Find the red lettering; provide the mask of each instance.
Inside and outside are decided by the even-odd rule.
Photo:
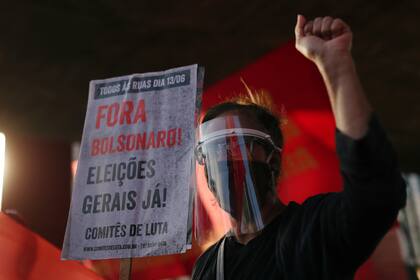
[[[157,136],[157,145],[156,147],[158,148],[162,146],[163,147],[165,147],[165,141],[166,131],[162,130],[160,131],[158,131]]]
[[[120,107],[118,103],[114,103],[109,106],[107,114],[107,125],[108,127],[112,127],[116,124],[118,119],[119,107]]]
[[[154,132],[153,131],[151,132],[150,133],[148,141],[146,148],[147,149],[151,148],[150,147],[154,148],[155,146]]]
[[[132,101],[123,101],[122,106],[122,110],[120,115],[119,124],[121,125],[125,123],[127,124],[131,124],[131,114],[133,110],[133,105]]]
[[[109,139],[106,137],[104,138],[102,138],[101,141],[100,146],[101,144],[100,151],[100,152],[102,155],[107,153],[108,151],[108,145],[107,147]]]
[[[100,145],[100,141],[98,139],[94,139],[92,142],[91,152],[91,156],[96,156],[99,152]]]
[[[129,134],[127,138],[126,149],[128,151],[132,151],[135,147],[135,135],[131,134],[130,135]]]
[[[125,139],[125,135],[119,135],[117,140],[118,142],[117,151],[120,152],[124,151],[124,145]]]
[[[121,134],[117,136],[109,136],[101,138],[93,139],[91,143],[91,150],[90,152],[91,156],[95,156],[125,152],[157,148],[172,147],[176,145],[181,145],[181,136],[182,128],[172,128],[174,129],[145,132],[134,134]]]
[[[136,114],[133,122],[136,123],[140,120],[143,122],[146,122],[146,115],[145,108],[145,104],[143,99],[140,99],[138,103]]]
[[[110,137],[109,146],[109,153],[112,154],[116,152],[116,149],[114,147],[114,136],[112,136]]]
[[[167,145],[169,147],[171,147],[175,145],[176,143],[176,129],[170,129],[169,131],[168,129]]]
[[[130,124],[136,123],[140,121],[145,122],[146,118],[145,103],[143,99],[140,99],[138,103],[134,117],[132,116],[134,107],[133,105],[133,101],[129,100],[128,101],[124,101],[120,104],[116,102],[109,105],[99,105],[96,117],[96,129],[100,128],[102,119],[104,119],[106,114],[106,125],[109,127],[114,127],[118,122],[119,125]],[[105,110],[107,111],[105,115]]]
[[[145,132],[142,134],[137,134],[136,143],[136,150],[139,150],[140,146],[142,148],[140,149],[145,149],[146,145],[146,143],[147,133]]]
[[[105,117],[105,114],[103,112],[107,107],[107,105],[100,105],[98,108],[98,110],[96,120],[96,128],[97,130],[100,126],[101,119]]]

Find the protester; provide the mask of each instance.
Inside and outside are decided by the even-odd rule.
[[[336,123],[336,144],[344,186],[342,192],[317,195],[308,199],[302,205],[292,202],[285,206],[278,200],[275,187],[281,174],[280,163],[283,141],[279,126],[280,121],[267,104],[264,97],[252,95],[248,98],[229,101],[215,106],[206,113],[200,127],[200,139],[196,151],[197,161],[204,166],[209,187],[220,205],[231,217],[231,231],[200,256],[194,267],[192,279],[353,279],[356,270],[369,256],[393,223],[400,208],[404,207],[406,195],[405,185],[398,168],[395,153],[362,89],[351,54],[352,33],[348,25],[339,18],[319,17],[309,21],[299,14],[295,29],[297,50],[316,64],[325,82]]]

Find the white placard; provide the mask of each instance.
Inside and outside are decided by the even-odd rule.
[[[202,72],[196,64],[172,69],[166,71],[132,75],[102,80],[91,81],[88,104],[77,171],[73,189],[71,205],[62,254],[62,259],[100,259],[137,257],[181,253],[191,246],[188,240],[191,225],[190,216],[191,178],[194,168],[192,163],[195,140],[195,129],[198,105],[201,101]]]

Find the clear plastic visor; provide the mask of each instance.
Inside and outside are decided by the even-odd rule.
[[[227,232],[238,235],[257,232],[264,228],[267,218],[267,212],[276,198],[275,185],[275,179],[269,163],[273,155],[281,150],[273,142],[270,136],[244,117],[227,115],[229,116],[219,117],[204,123],[199,128],[199,141],[195,149],[195,153],[198,165],[197,172],[197,183],[195,215],[195,229],[196,237],[200,243],[212,238],[216,239]]]

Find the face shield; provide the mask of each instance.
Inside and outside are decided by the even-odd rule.
[[[273,167],[273,157],[279,157],[280,148],[276,146],[269,135],[256,127],[248,118],[240,115],[228,115],[213,119],[204,123],[199,126],[199,141],[195,149],[195,154],[198,165],[198,182],[195,203],[195,231],[197,240],[201,243],[208,239],[216,239],[227,232],[238,235],[252,233],[262,230],[267,223],[271,208],[278,202],[275,188],[277,184]]]

